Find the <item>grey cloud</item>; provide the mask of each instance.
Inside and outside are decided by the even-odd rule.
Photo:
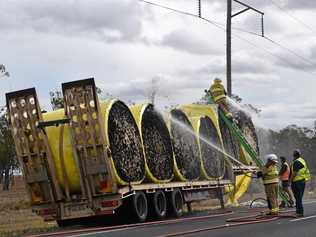
[[[282,51],[279,52],[280,57],[274,59],[275,61],[278,65],[288,69],[305,70],[311,72],[315,71],[316,67],[316,46],[315,44],[309,45],[304,45],[305,50],[303,51],[295,51],[294,49],[294,52],[298,52],[299,57],[290,52]]]
[[[258,58],[250,58],[250,56],[247,56],[243,57],[235,57],[233,58],[232,67],[233,72],[239,74],[261,74],[268,73],[272,70],[268,68],[267,62],[266,62]],[[221,59],[219,58],[212,61],[212,62],[198,70],[198,73],[203,74],[217,74],[224,73],[226,69],[226,63],[224,59],[223,58]]]
[[[0,28],[10,31],[30,29],[39,32],[59,33],[68,35],[79,34],[89,37],[93,35],[108,41],[119,40],[134,40],[140,36],[142,29],[141,16],[142,18],[142,9],[139,4],[132,0],[109,0],[105,1],[91,0],[90,1],[80,0],[75,1],[71,0],[57,1],[41,1],[31,0],[19,1],[15,0],[8,4],[3,1],[0,5],[1,14],[0,17]]]
[[[298,9],[304,9],[315,8],[316,6],[316,2],[313,0],[269,0],[271,1],[265,0],[248,0],[243,2],[253,6],[258,7],[272,6],[275,5],[271,2],[273,1],[276,4],[280,6],[285,8]],[[223,6],[226,6],[226,1],[220,0],[215,0],[215,1]],[[240,5],[236,3],[236,6]]]
[[[203,55],[216,55],[220,53],[221,51],[217,48],[213,47],[212,43],[213,42],[208,39],[206,39],[202,36],[197,36],[196,33],[189,32],[188,30],[184,29],[178,30],[180,29],[173,31],[165,36],[161,42],[161,45],[170,47],[174,49],[183,51],[194,54]]]

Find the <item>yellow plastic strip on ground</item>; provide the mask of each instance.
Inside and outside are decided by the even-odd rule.
[[[149,105],[150,104],[138,104],[140,105],[136,105],[130,106],[130,109],[137,124],[141,137],[142,144],[145,161],[145,166],[146,178],[151,181],[155,183],[164,183],[169,182],[174,178],[172,177],[167,180],[160,180],[155,177],[150,170],[147,164],[147,159],[144,147],[142,128],[142,121],[143,115],[146,109]]]
[[[239,205],[238,201],[245,193],[248,189],[251,181],[251,173],[248,173],[248,174],[236,176],[236,180],[234,188],[232,189],[230,195],[229,193],[229,198],[227,204],[237,206]]]

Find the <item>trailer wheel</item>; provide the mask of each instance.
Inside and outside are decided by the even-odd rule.
[[[169,193],[168,198],[168,212],[170,216],[177,217],[181,217],[183,214],[183,207],[184,203],[183,196],[180,190],[181,189],[175,189]]]
[[[137,192],[131,197],[131,201],[133,213],[136,220],[136,221],[141,222],[142,222],[146,221],[148,213],[148,205],[146,195],[142,192]]]
[[[159,219],[163,219],[166,217],[167,209],[167,202],[165,194],[161,189],[150,195],[150,212],[152,217],[155,218]]]
[[[66,227],[70,226],[74,224],[74,221],[70,220],[56,220],[58,227],[63,228],[61,227]]]

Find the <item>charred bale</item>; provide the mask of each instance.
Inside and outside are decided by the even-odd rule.
[[[231,155],[233,157],[238,160],[240,160],[240,145],[236,138],[233,135],[230,130],[225,123],[219,114],[219,122],[224,148],[227,154]]]
[[[215,178],[219,178],[223,176],[225,171],[225,166],[224,153],[217,149],[221,149],[221,144],[219,136],[216,128],[213,123],[211,119],[207,117],[203,117],[200,121],[200,127],[199,131],[200,137],[200,146],[202,162],[206,172],[209,177]]]
[[[173,175],[173,152],[171,140],[169,132],[167,127],[161,115],[155,111],[153,105],[148,105],[143,114],[142,121],[141,129],[143,138],[144,149],[146,158],[147,165],[151,173],[156,179],[161,180],[170,180]]]
[[[240,110],[236,112],[236,113],[234,116],[235,118],[238,122],[238,126],[239,128],[243,133],[245,137],[248,142],[257,153],[259,156],[259,146],[258,139],[255,127],[252,120],[250,116],[248,115],[243,111]]]
[[[200,164],[199,149],[198,145],[197,138],[194,132],[191,124],[186,115],[180,110],[175,109],[171,111],[171,133],[176,162],[180,173],[182,174],[185,179],[192,180],[197,180],[200,176]]]
[[[142,147],[141,138],[135,121],[129,109],[123,102],[118,101],[113,104],[109,113],[108,125],[109,129],[108,133],[112,158],[117,172],[121,179],[127,182],[137,182],[141,181],[144,177],[145,173],[145,162]]]

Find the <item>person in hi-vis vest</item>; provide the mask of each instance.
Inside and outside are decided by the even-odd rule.
[[[290,178],[292,190],[296,201],[296,213],[298,217],[300,217],[304,216],[303,199],[305,188],[306,181],[310,181],[310,174],[309,170],[305,161],[301,156],[301,154],[300,150],[296,149],[293,153],[293,161],[291,167],[291,174]]]
[[[226,116],[226,117],[231,119],[233,116],[233,115],[230,111],[229,105],[227,99],[227,94],[225,89],[223,85],[222,86],[222,82],[219,78],[215,78],[209,90],[209,92],[211,95],[215,103],[217,103],[220,108],[224,113]]]
[[[264,186],[267,199],[268,205],[270,212],[267,214],[272,215],[278,215],[279,211],[278,194],[279,190],[278,189],[279,178],[278,174],[279,174],[277,166],[278,160],[277,156],[274,154],[270,154],[266,156],[266,163],[258,173],[257,172],[258,177],[261,177],[263,181]]]
[[[289,207],[293,207],[294,205],[294,201],[293,195],[289,187],[290,187],[290,175],[291,171],[290,166],[287,162],[286,158],[282,156],[280,158],[281,164],[281,168],[279,172],[279,177],[282,183],[282,189],[288,196],[289,203]],[[281,207],[285,207],[286,205],[284,201],[283,200],[280,206]]]

